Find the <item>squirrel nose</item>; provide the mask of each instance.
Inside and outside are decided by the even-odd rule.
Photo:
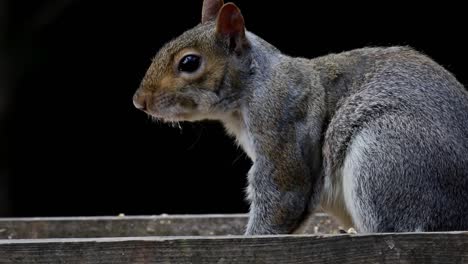
[[[147,103],[146,96],[143,95],[137,92],[134,96],[133,99],[133,103],[136,108],[140,110],[145,111],[147,110]]]

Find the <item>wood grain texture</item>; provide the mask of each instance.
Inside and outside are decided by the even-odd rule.
[[[152,236],[201,236],[224,235],[239,235],[243,234],[247,221],[247,216],[243,214],[234,214],[230,215],[185,215],[139,216],[111,217],[75,217],[53,218],[10,218],[0,219],[0,239],[21,239],[52,238],[86,238],[109,237],[129,237]],[[310,221],[306,232],[311,234],[324,233],[332,233],[338,231],[338,225],[325,214],[316,214]]]
[[[468,232],[450,232],[448,233],[403,233],[359,235],[332,235],[318,236],[314,235],[262,236],[249,237],[237,236],[207,237],[150,237],[128,238],[64,239],[9,240],[0,240],[0,263],[88,263],[92,264],[103,263],[258,263],[337,263],[342,264],[353,263],[468,263]]]

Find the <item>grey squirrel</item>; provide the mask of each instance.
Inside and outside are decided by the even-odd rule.
[[[289,57],[259,37],[246,30],[243,16],[236,5],[218,0],[204,0],[201,23],[165,45],[156,55],[133,98],[135,106],[152,116],[165,121],[194,121],[209,119],[221,121],[230,135],[234,136],[254,163],[248,174],[247,197],[250,203],[249,219],[245,235],[298,233],[302,225],[314,210],[320,206],[339,220],[345,228],[354,227],[360,232],[394,232],[468,230],[468,93],[452,74],[427,56],[409,47],[379,47],[358,49],[311,59]]]

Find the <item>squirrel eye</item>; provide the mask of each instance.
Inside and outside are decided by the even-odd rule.
[[[185,55],[180,61],[178,66],[178,70],[182,72],[192,73],[194,72],[199,68],[201,64],[201,60],[200,56],[194,55]]]

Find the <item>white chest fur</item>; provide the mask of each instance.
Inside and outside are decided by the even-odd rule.
[[[251,159],[254,162],[256,158],[256,155],[254,147],[253,140],[245,124],[245,120],[240,114],[236,113],[229,116],[225,118],[223,118],[223,122],[225,127],[227,131],[230,135],[235,136],[237,142]]]

